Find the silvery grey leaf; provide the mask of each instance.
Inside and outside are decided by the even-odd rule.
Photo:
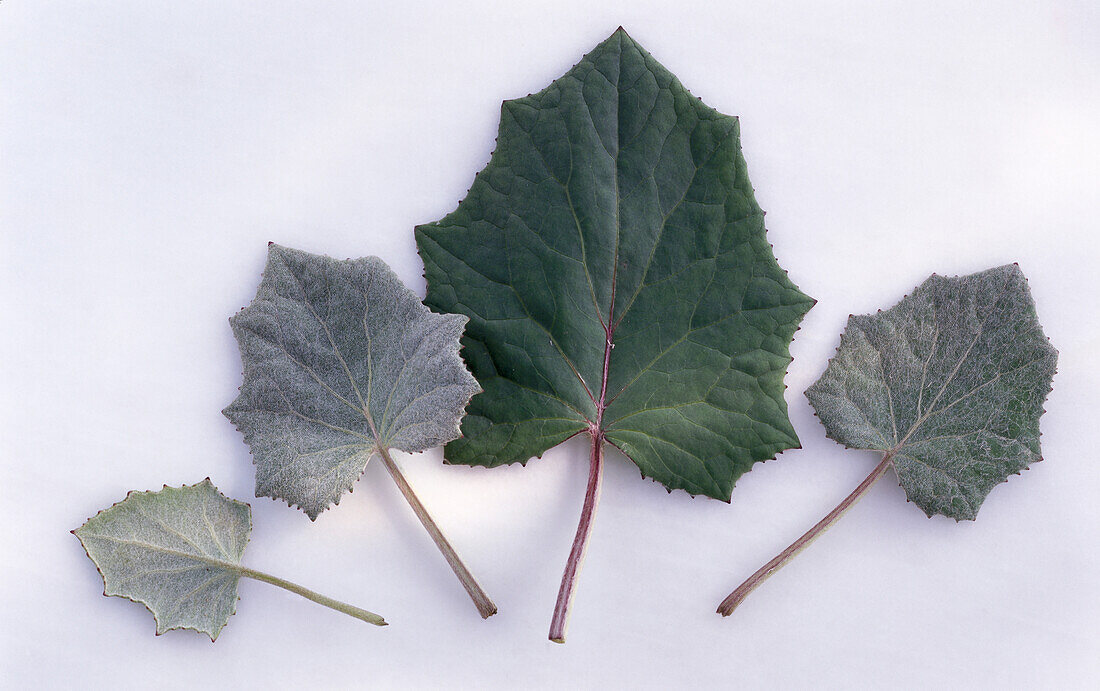
[[[1057,352],[1042,331],[1024,275],[1017,265],[1009,265],[966,276],[949,278],[934,275],[891,309],[874,314],[850,317],[837,352],[823,375],[806,393],[831,438],[851,448],[880,450],[889,454],[906,495],[930,516],[937,513],[958,519],[972,519],[992,488],[1040,459],[1039,420],[1056,366]]]
[[[73,531],[104,579],[104,595],[126,598],[145,605],[155,617],[157,635],[173,629],[189,629],[208,634],[213,642],[235,611],[240,577],[247,577],[267,582],[349,615],[377,625],[386,625],[381,616],[327,597],[284,580],[240,565],[251,530],[251,511],[249,505],[227,498],[207,479],[194,485],[175,488],[166,486],[160,491],[130,492],[124,500],[100,512]]]
[[[480,389],[459,356],[459,339],[467,320],[465,316],[431,313],[380,259],[373,257],[342,261],[271,244],[261,285],[253,302],[231,319],[244,364],[244,378],[239,397],[223,411],[244,435],[257,466],[256,495],[281,498],[302,508],[311,519],[339,500],[363,472],[370,457],[385,447],[416,453],[460,437],[459,424],[468,401]]]
[[[431,313],[380,259],[373,257],[342,261],[270,244],[264,275],[253,302],[230,320],[240,348],[245,373],[239,397],[223,411],[243,434],[256,464],[256,495],[280,498],[300,507],[312,519],[341,498],[363,472],[370,458],[376,453],[472,599],[482,617],[492,616],[498,609],[471,574],[411,488],[391,456],[390,448],[416,453],[458,438],[466,404],[480,389],[458,352],[467,316]]]

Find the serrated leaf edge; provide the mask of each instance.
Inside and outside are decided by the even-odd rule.
[[[209,476],[193,485],[184,485],[174,487],[164,484],[161,490],[129,490],[123,499],[89,517],[80,527],[68,531],[77,538],[86,555],[93,564],[104,583],[103,597],[116,597],[142,605],[153,617],[155,624],[154,636],[160,636],[172,630],[191,630],[208,636],[213,644],[229,622],[228,617],[226,623],[217,628],[213,633],[188,625],[173,626],[162,630],[160,621],[155,611],[145,602],[121,593],[107,593],[106,577],[100,564],[90,553],[77,532],[95,518],[117,507],[136,494],[158,495],[167,490],[193,489],[207,484],[219,495],[230,502],[245,506],[248,510],[249,532],[241,553],[245,550],[250,542],[253,527],[251,505],[229,497],[219,490]],[[234,601],[229,617],[235,616],[240,597],[239,593]]]
[[[897,481],[897,486],[902,488],[906,503],[913,503],[930,520],[938,515],[946,519],[953,519],[957,524],[966,521],[975,521],[980,508],[992,493],[992,490],[1001,484],[1007,484],[1010,479],[1015,476],[1022,476],[1022,472],[1031,470],[1031,466],[1044,460],[1041,452],[1021,470],[1010,474],[990,487],[990,491],[975,510],[973,516],[960,518],[934,512],[928,512],[910,499],[908,493],[902,485],[895,469],[894,476]],[[884,454],[893,454],[899,452],[897,447],[883,450],[871,449],[849,446],[832,435],[829,429],[821,421],[815,408],[811,403],[810,408],[814,417],[818,418],[820,425],[825,431],[825,437],[844,448],[853,450]],[[841,345],[840,340],[847,329],[847,320],[838,338],[838,342],[833,355],[827,362],[825,370],[829,368],[839,355]],[[934,271],[929,277],[920,283],[918,287],[927,281],[938,276],[947,279],[955,279],[962,278],[971,274],[956,274],[952,276],[942,276]],[[1045,405],[1046,401],[1053,390],[1053,377],[1058,374],[1057,357],[1052,381],[1043,395],[1042,403]],[[885,309],[877,309],[875,314],[893,309],[906,299],[910,297],[911,293],[905,293],[900,299]],[[1025,285],[1030,284],[1027,276],[1020,271]],[[1019,262],[1012,262],[1003,266],[1014,266],[1019,269]],[[1056,357],[1061,352],[1050,343]],[[854,313],[849,313],[848,321],[855,317]],[[812,384],[802,394],[808,398],[808,391]],[[872,317],[872,313],[858,315],[865,317]],[[1040,412],[1040,418],[1046,411],[1045,406]],[[1041,427],[1038,436],[1043,437]],[[1047,335],[1046,339],[1049,344],[1051,339]]]

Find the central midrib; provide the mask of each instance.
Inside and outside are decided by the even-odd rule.
[[[590,430],[593,436],[602,441],[604,436],[603,423],[603,414],[606,407],[606,397],[610,357],[614,344],[613,340],[615,327],[609,318],[605,331],[604,357],[601,378],[600,398],[596,403],[596,418]],[[615,299],[615,273],[613,270],[609,316],[613,315]]]
[[[616,146],[614,160],[615,206],[615,247],[612,260],[612,274],[610,284],[610,297],[607,320],[603,323],[605,339],[599,399],[596,403],[596,420],[592,423],[589,431],[597,443],[602,443],[605,435],[603,427],[603,414],[606,408],[606,399],[611,351],[614,347],[614,335],[617,324],[615,317],[615,305],[619,248],[621,236],[621,209],[619,155],[622,147],[621,130],[621,105],[622,93],[620,88],[621,82],[623,42],[621,32],[618,36],[619,45],[618,66],[615,85],[616,101],[615,121],[616,125]]]
[[[186,552],[139,540],[123,538],[105,534],[91,535],[92,538],[104,540],[120,544],[126,544],[153,551],[198,562],[210,567],[219,568],[242,575],[247,575],[250,570],[239,564],[220,559],[201,553]]]

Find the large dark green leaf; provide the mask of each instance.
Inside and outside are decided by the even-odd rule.
[[[586,430],[616,445],[648,475],[668,487],[728,500],[735,480],[757,462],[798,444],[783,398],[789,341],[812,302],[787,277],[774,258],[741,154],[738,119],[715,112],[690,94],[675,77],[620,29],[542,93],[503,103],[497,150],[457,209],[438,222],[417,227],[417,245],[426,266],[427,304],[436,311],[467,314],[464,356],[485,392],[474,397],[462,426],[463,438],[446,446],[447,462],[489,466],[525,461]]]

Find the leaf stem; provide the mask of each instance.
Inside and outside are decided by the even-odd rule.
[[[498,612],[497,607],[464,564],[454,549],[418,498],[390,455],[389,450],[379,444],[379,450],[383,463],[405,498],[435,543],[473,601],[482,618],[487,618]]]
[[[886,472],[890,466],[894,453],[892,449],[885,453],[881,461],[851,494],[807,532],[757,571],[726,597],[716,611],[723,616],[729,616],[750,593],[811,543],[850,509]]]
[[[233,566],[240,575],[271,584],[289,591],[314,602],[334,610],[378,626],[386,626],[387,622],[379,615],[320,594],[291,582],[256,570],[241,566]]]
[[[602,478],[603,440],[603,433],[593,432],[590,471],[585,498],[576,534],[563,575],[549,633],[549,640],[558,643],[565,643],[565,634],[579,570],[583,561],[599,496]]]

